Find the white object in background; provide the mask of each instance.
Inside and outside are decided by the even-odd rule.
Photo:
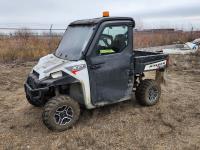
[[[198,49],[198,45],[195,44],[190,42],[186,42],[188,43],[185,43],[185,47],[189,47],[191,49]]]
[[[199,46],[200,44],[200,38],[196,39],[191,43],[193,43]]]
[[[195,44],[190,42],[186,42],[188,43],[185,43],[183,48],[177,48],[165,49],[161,50],[164,52],[162,53],[169,54],[189,54],[196,53],[199,47],[197,47],[199,46]]]
[[[164,49],[162,50],[164,54],[189,54],[196,53],[198,49],[192,49],[194,50],[188,49],[181,49],[183,50],[179,49]]]

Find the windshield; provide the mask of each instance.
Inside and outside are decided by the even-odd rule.
[[[91,36],[93,32],[93,27],[95,26],[83,26],[79,25],[81,26],[69,26],[65,32],[61,41],[55,53],[56,56],[63,59],[72,60],[78,60],[81,58],[82,54],[82,53],[85,49]]]

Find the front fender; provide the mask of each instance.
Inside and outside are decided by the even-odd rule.
[[[65,76],[58,78],[54,79],[50,78],[52,79],[47,79],[40,82],[45,83],[46,83],[48,87],[49,86],[54,86],[65,85],[79,82],[77,79],[69,75],[63,75]]]

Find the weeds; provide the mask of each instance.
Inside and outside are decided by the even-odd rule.
[[[46,37],[35,35],[32,33],[31,33],[24,31],[19,31],[14,34],[15,35],[7,36],[1,36],[0,39],[0,62],[20,61],[36,60],[37,59],[40,57],[52,52],[57,46],[60,40],[60,37],[56,36],[51,37]]]
[[[135,48],[141,48],[155,46],[159,46],[163,45],[174,44],[176,42],[183,43],[194,40],[195,39],[200,37],[200,32],[198,31],[194,32],[193,31],[191,35],[191,32],[173,31],[175,32],[135,32],[134,39],[134,44]]]

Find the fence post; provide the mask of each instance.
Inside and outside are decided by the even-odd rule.
[[[51,46],[52,44],[50,43],[54,40],[51,39],[53,38],[52,34],[52,30],[53,24],[51,24],[50,26],[49,33],[49,37],[50,35],[49,40],[49,49],[50,51],[52,47]]]
[[[190,37],[190,41],[194,40],[193,37],[193,31],[194,29],[192,25],[191,30]]]

